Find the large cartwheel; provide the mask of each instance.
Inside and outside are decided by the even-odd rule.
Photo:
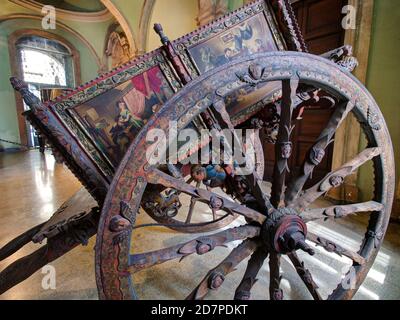
[[[284,299],[281,287],[280,262],[283,255],[287,255],[314,299],[351,299],[364,280],[378,253],[389,222],[394,191],[394,159],[391,141],[384,119],[374,100],[364,87],[349,73],[323,58],[301,53],[281,52],[254,55],[212,71],[193,81],[164,106],[149,122],[130,148],[115,177],[104,205],[100,222],[96,248],[96,277],[101,299],[136,299],[135,273],[172,260],[177,260],[196,254],[206,259],[216,247],[224,246],[233,241],[242,241],[237,247],[231,250],[220,264],[208,272],[204,272],[204,279],[187,295],[187,299],[204,299],[208,293],[221,287],[228,276],[244,260],[250,257],[243,279],[237,286],[234,298],[239,299],[248,299],[256,278],[265,260],[269,258],[269,291],[271,299]],[[178,121],[178,131],[183,129],[197,116],[209,108],[218,111],[221,128],[234,128],[224,106],[224,96],[242,88],[262,84],[278,80],[282,85],[281,117],[280,128],[276,145],[276,156],[271,195],[266,194],[254,175],[246,176],[252,197],[257,203],[237,202],[228,197],[187,184],[167,173],[158,166],[150,166],[145,155],[150,144],[146,142],[146,133],[155,128],[168,132],[169,121]],[[142,253],[132,252],[138,211],[146,193],[156,185],[171,188],[195,197],[200,201],[213,206],[217,201],[219,210],[244,216],[247,220],[239,226],[156,251]],[[285,182],[289,171],[288,160],[291,155],[291,129],[297,91],[306,86],[323,90],[336,98],[335,110],[328,124],[307,154],[300,174]],[[327,146],[331,143],[337,129],[351,112],[360,124],[368,142],[367,148],[354,158],[310,188],[304,188],[314,169],[323,159]],[[315,251],[311,242],[332,253],[347,257],[351,263],[348,267],[355,278],[355,285],[348,287],[341,282],[333,284],[335,289],[327,296],[321,295],[313,278],[313,270],[308,270],[300,258],[300,250],[314,256]],[[373,164],[374,180],[373,199],[369,202],[320,208],[311,208],[312,203],[331,189],[340,186],[345,178],[369,161]],[[312,220],[339,219],[362,212],[369,215],[369,222],[364,231],[358,252],[346,249],[341,244],[307,231],[307,226]],[[164,286],[174,283],[173,279],[164,279]],[[140,289],[145,290],[146,282]]]

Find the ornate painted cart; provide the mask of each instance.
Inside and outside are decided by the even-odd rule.
[[[46,239],[47,244],[32,254],[15,262],[0,273],[0,295],[46,265],[81,244],[97,233],[96,254],[96,276],[100,299],[138,299],[134,277],[143,270],[171,261],[197,255],[202,258],[235,241],[241,241],[217,267],[210,270],[196,288],[187,294],[187,299],[203,299],[211,291],[216,291],[241,262],[250,257],[243,277],[234,294],[235,299],[248,299],[264,260],[269,260],[269,290],[271,299],[282,299],[280,264],[281,256],[287,256],[314,299],[351,299],[364,280],[377,255],[389,221],[394,190],[394,166],[392,145],[382,114],[370,94],[350,73],[357,64],[349,47],[339,48],[320,57],[308,54],[290,5],[286,0],[258,0],[176,41],[170,42],[159,24],[154,27],[163,42],[162,47],[102,76],[51,102],[43,104],[31,94],[24,83],[14,78],[11,85],[20,93],[31,110],[25,115],[53,146],[54,154],[68,166],[85,187],[57,211],[50,221],[34,228],[12,241],[0,250],[0,260],[5,259],[30,242],[40,242]],[[255,151],[256,165],[251,173],[240,175],[227,163],[189,166],[186,159],[209,145],[211,140],[199,139],[197,144],[184,148],[175,161],[148,162],[160,155],[156,147],[166,142],[148,139],[153,128],[166,133],[169,141],[176,141],[179,134],[188,127],[200,133],[204,129],[230,132],[242,155],[249,146],[243,146],[242,139],[234,129],[253,129],[256,134],[251,145]],[[332,172],[315,185],[309,185],[313,170],[323,161],[326,148],[332,143],[336,130],[351,112],[361,124],[368,146],[356,157]],[[291,133],[294,125],[301,120],[302,110],[318,103],[325,98],[334,112],[328,123],[305,156],[300,172],[292,175],[287,161],[292,155]],[[323,296],[301,257],[301,251],[314,255],[313,243],[334,255],[347,258],[354,284],[349,287],[339,281],[332,293]],[[322,207],[311,205],[333,188],[339,187],[346,177],[366,163],[372,164],[374,176],[373,198],[369,202]],[[307,230],[310,224],[317,220],[342,219],[363,211],[370,217],[360,240],[358,250],[351,250],[339,243]],[[132,253],[138,229],[155,225],[168,227],[180,233],[208,233],[194,239],[159,250],[141,253]],[[270,192],[263,181],[264,163],[263,144],[264,140],[275,144],[275,163]],[[137,217],[141,207],[158,223],[138,226]],[[199,202],[207,205],[209,212],[195,221]],[[181,209],[184,196],[189,206]],[[234,227],[228,227],[239,216]]]

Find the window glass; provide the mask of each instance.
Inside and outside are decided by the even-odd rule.
[[[41,100],[41,89],[56,89],[71,88],[75,87],[73,63],[73,58],[69,49],[57,41],[51,40],[37,36],[31,35],[20,38],[16,45],[18,56],[17,58],[20,66],[24,81],[28,84],[29,90]],[[30,146],[37,146],[38,142],[37,135],[34,129],[27,123],[28,139]],[[28,111],[28,106],[24,104],[24,109]]]
[[[75,86],[73,72],[73,61],[72,56],[67,48],[58,42],[40,37],[36,36],[27,36],[20,39],[17,44],[19,59],[24,77],[24,81],[30,84],[35,84],[39,89],[44,87],[59,88],[71,88]]]

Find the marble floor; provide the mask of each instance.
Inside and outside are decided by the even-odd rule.
[[[0,247],[24,231],[47,220],[57,208],[80,188],[80,184],[64,166],[56,164],[50,154],[42,155],[35,151],[22,153],[8,154],[0,154]],[[55,289],[44,290],[42,284],[47,270],[40,270],[27,280],[0,296],[0,299],[98,299],[94,273],[94,237],[87,246],[78,248],[51,264],[56,273]],[[226,248],[218,248],[206,257],[192,256],[179,263],[174,261],[140,272],[134,279],[139,297],[146,299],[152,298],[167,299],[182,299],[194,288],[209,270],[217,265],[237,243],[233,243]],[[400,299],[400,225],[391,223],[382,248],[370,273],[354,299],[372,300],[385,299]],[[335,287],[349,268],[350,260],[328,253],[317,247],[315,258],[299,254],[312,273],[322,295],[327,296]],[[313,224],[308,227],[314,232],[342,244],[346,248],[356,250],[366,222],[363,216],[357,218]],[[159,227],[150,229],[139,229],[133,239],[133,250],[143,251],[156,249],[180,243],[195,236],[183,235]],[[310,299],[311,297],[289,261],[285,257],[281,264],[283,290],[286,299]],[[212,292],[210,299],[230,299],[241,278],[247,263],[242,263],[226,280],[218,293]],[[253,291],[253,299],[268,299],[268,264],[265,263]],[[17,259],[37,249],[40,245],[30,244],[14,255],[4,261],[0,261],[0,271]],[[142,212],[137,220],[139,224],[153,222]],[[206,208],[198,208],[203,218],[211,214]],[[238,219],[232,225],[238,225],[243,221]]]

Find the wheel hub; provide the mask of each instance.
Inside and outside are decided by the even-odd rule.
[[[261,236],[268,249],[280,254],[286,254],[300,249],[312,255],[315,254],[314,250],[306,243],[307,227],[303,220],[300,217],[295,209],[287,208],[281,208],[274,211],[268,218],[262,227]]]

